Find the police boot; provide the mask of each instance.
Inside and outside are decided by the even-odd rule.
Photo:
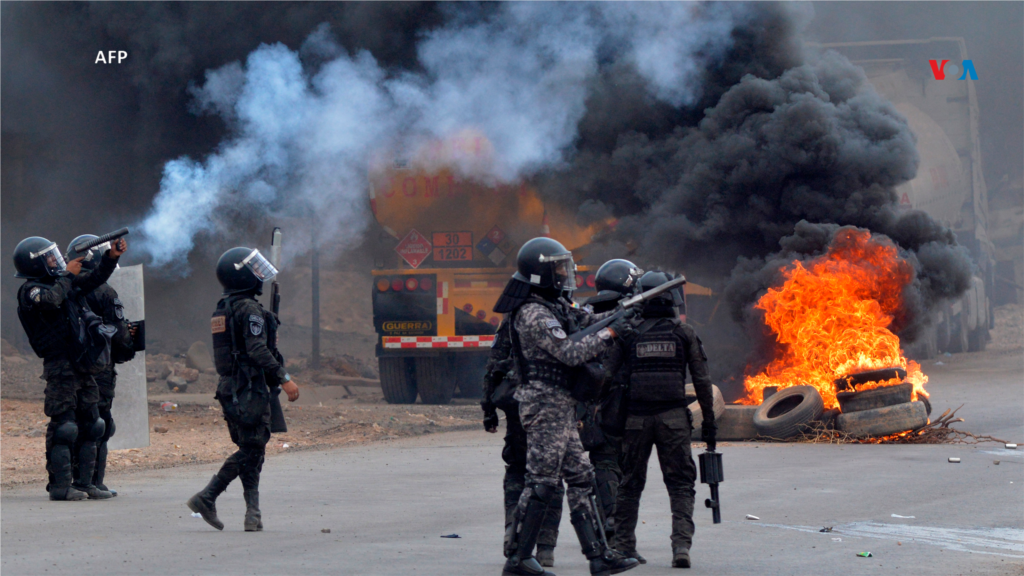
[[[191,497],[187,502],[189,509],[196,513],[199,513],[207,523],[219,530],[223,530],[224,526],[222,522],[218,518],[215,506],[215,500],[227,487],[230,480],[225,481],[222,477],[220,472],[211,478],[211,480],[205,488]]]
[[[608,576],[626,571],[636,567],[640,564],[636,559],[628,558],[615,550],[608,547],[598,535],[598,529],[597,521],[588,509],[578,508],[571,513],[571,522],[580,541],[583,553],[590,562],[590,571],[593,576]]]
[[[542,567],[554,567],[554,546],[538,544],[535,556]]]
[[[554,487],[540,484],[535,484],[530,487],[531,495],[528,500],[524,511],[515,517],[506,535],[506,552],[508,559],[503,569],[502,576],[556,576],[552,573],[545,570],[533,555],[533,551],[539,537],[541,527],[549,503],[556,493]]]
[[[66,500],[75,501],[84,500],[88,498],[87,494],[72,487],[71,449],[66,445],[56,445],[51,450],[48,467],[53,479],[49,486],[49,500],[62,501]]]
[[[246,505],[246,511],[244,519],[244,531],[262,531],[263,527],[261,517],[261,512],[259,509],[259,494],[258,490],[244,490],[243,494]]]
[[[101,442],[97,448],[97,453],[93,484],[100,490],[109,492],[113,497],[117,497],[117,491],[109,488],[104,483],[105,473],[108,451],[107,442]]]
[[[75,478],[74,487],[78,490],[85,492],[89,499],[108,499],[114,497],[111,493],[98,487],[92,483],[95,470],[97,455],[97,448],[95,442],[87,441],[79,448],[78,457],[77,477]]]
[[[691,566],[688,548],[678,547],[673,547],[673,557],[672,566],[675,568],[690,568]]]

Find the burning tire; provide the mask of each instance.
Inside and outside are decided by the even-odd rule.
[[[378,359],[381,385],[385,400],[390,404],[411,404],[415,402],[417,394],[416,384],[410,376],[408,367],[405,358],[397,357],[382,357]]]
[[[823,399],[818,391],[814,387],[805,385],[786,388],[778,392],[762,403],[754,415],[753,421],[755,428],[760,436],[781,439],[789,438],[800,433],[809,422],[819,419],[824,409]]]
[[[713,411],[716,421],[720,420],[725,411],[725,405],[724,398],[718,386],[712,385],[713,393]],[[693,432],[697,432],[701,430],[703,419],[702,410],[698,401],[693,401],[688,405],[691,415],[692,428]],[[691,395],[695,396],[695,392],[692,384],[687,384],[685,393],[689,396]]]
[[[919,401],[906,403],[870,410],[841,414],[836,418],[837,429],[857,438],[880,437],[915,429],[925,425],[928,421],[928,415],[924,403]]]
[[[911,383],[905,382],[898,385],[888,386],[857,392],[840,392],[836,394],[842,412],[847,414],[861,411],[870,410],[911,402],[913,387]]]
[[[444,356],[415,357],[416,384],[423,404],[446,404],[450,403],[455,387],[455,379],[449,358]]]
[[[890,380],[894,378],[905,379],[908,373],[903,368],[897,367],[887,368],[850,374],[836,381],[837,391],[845,389],[850,385],[854,386],[869,383]]]

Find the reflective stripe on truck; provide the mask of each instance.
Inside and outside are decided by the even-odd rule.
[[[383,347],[387,349],[416,348],[468,348],[491,347],[494,339],[494,335],[481,335],[479,336],[431,336],[409,337],[392,337],[386,336],[382,337]]]

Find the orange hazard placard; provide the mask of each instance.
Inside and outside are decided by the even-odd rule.
[[[433,257],[435,261],[472,261],[473,249],[471,246],[454,246],[442,248],[435,247],[433,250]]]
[[[434,232],[432,235],[432,243],[435,248],[444,247],[465,246],[472,247],[472,232]]]

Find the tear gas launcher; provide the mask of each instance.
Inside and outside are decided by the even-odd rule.
[[[616,311],[600,321],[570,335],[570,340],[577,342],[590,335],[595,334],[619,319],[632,314],[639,305],[680,287],[686,284],[685,277],[680,276],[661,285],[636,295],[621,300]]]
[[[288,431],[280,399],[281,388],[277,386],[271,393],[271,433],[283,433]],[[271,263],[276,269],[280,270],[280,261],[282,234],[280,228],[275,227],[273,231],[270,255]],[[271,309],[274,315],[278,318],[281,298],[276,275],[271,283],[270,300]]]
[[[705,500],[705,506],[712,510],[714,524],[721,523],[720,506],[718,486],[724,479],[724,475],[722,465],[722,454],[711,450],[709,450],[699,455],[699,461],[700,479],[701,483],[708,484],[710,489],[711,497]]]
[[[92,248],[108,242],[113,242],[129,234],[129,229],[126,227],[113,232],[101,236],[95,239],[81,242],[73,247],[74,251],[79,254],[81,254]]]

